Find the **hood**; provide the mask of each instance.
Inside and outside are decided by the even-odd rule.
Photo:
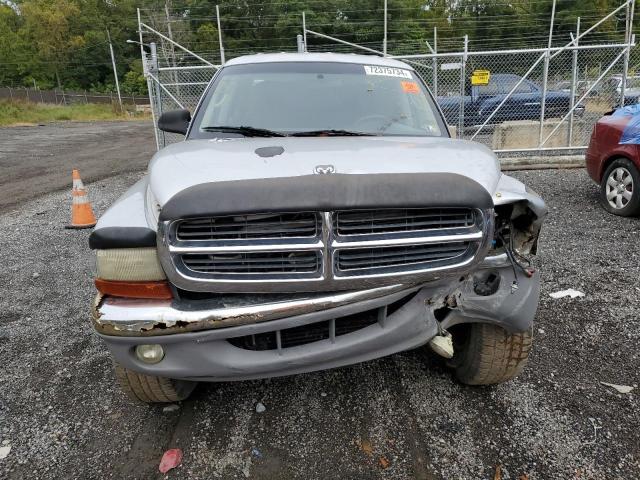
[[[170,198],[187,188],[206,183],[259,179],[308,176],[316,173],[316,167],[324,168],[331,166],[336,174],[371,174],[452,173],[466,176],[479,184],[493,196],[501,174],[498,161],[492,151],[477,143],[438,137],[284,137],[280,138],[254,138],[191,140],[171,145],[158,152],[151,161],[149,168],[151,190],[160,207],[164,206]]]

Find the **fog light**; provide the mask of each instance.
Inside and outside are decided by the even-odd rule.
[[[136,356],[139,360],[145,363],[152,364],[158,363],[163,359],[164,355],[163,349],[161,345],[154,344],[152,345],[138,345],[135,350]]]

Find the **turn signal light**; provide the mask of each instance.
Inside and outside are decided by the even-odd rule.
[[[106,280],[98,278],[95,282],[96,287],[102,294],[128,298],[151,299],[172,299],[173,295],[167,281],[150,281],[142,282]]]

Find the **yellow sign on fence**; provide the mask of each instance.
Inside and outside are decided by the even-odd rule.
[[[472,75],[471,79],[471,83],[473,86],[488,85],[490,78],[490,70],[475,70]]]

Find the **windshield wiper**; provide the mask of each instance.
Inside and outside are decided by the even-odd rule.
[[[202,131],[209,132],[236,133],[249,137],[282,137],[287,136],[283,133],[266,129],[252,127],[250,126],[207,126],[201,128]]]
[[[290,134],[290,136],[300,137],[311,136],[377,136],[372,133],[352,131],[335,129],[323,129],[325,130],[303,131]]]

